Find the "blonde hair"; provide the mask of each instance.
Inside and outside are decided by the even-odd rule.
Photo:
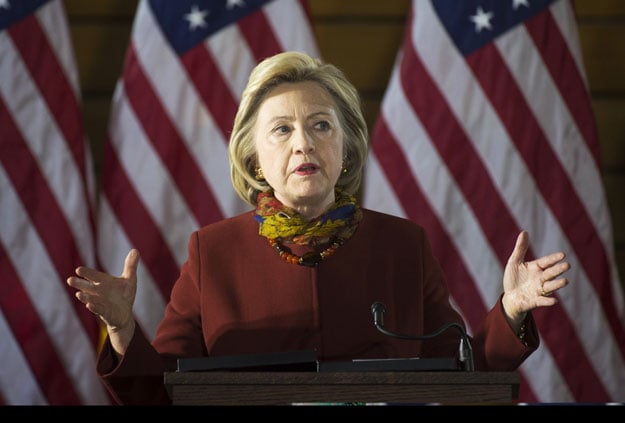
[[[355,194],[361,185],[368,149],[368,129],[362,113],[361,100],[357,90],[347,79],[341,70],[334,66],[300,52],[283,52],[270,57],[262,61],[252,70],[236,114],[228,148],[232,183],[237,194],[250,205],[256,206],[258,193],[271,189],[266,182],[255,180],[255,170],[257,165],[255,144],[253,134],[260,105],[269,91],[283,83],[295,83],[311,81],[318,83],[329,93],[336,103],[340,123],[344,133],[344,156],[343,171],[335,186],[350,194]]]

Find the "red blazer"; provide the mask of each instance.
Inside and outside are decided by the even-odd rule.
[[[286,263],[258,232],[258,223],[250,212],[206,226],[192,234],[188,246],[188,257],[174,286],[163,319],[151,344],[138,329],[124,357],[118,363],[108,342],[98,357],[97,369],[108,389],[121,404],[165,403],[169,401],[163,386],[163,372],[174,370],[177,358],[188,357],[302,350],[315,350],[320,361],[347,360],[358,358],[451,357],[458,354],[459,332],[452,328],[434,339],[419,342],[394,338],[380,333],[373,324],[371,305],[378,300],[386,305],[384,324],[388,330],[405,334],[430,334],[448,322],[463,323],[459,314],[452,308],[443,272],[433,255],[424,230],[412,221],[365,209],[358,229],[349,241],[315,268]],[[532,316],[528,317],[527,345],[521,343],[505,319],[500,297],[472,338],[472,343],[476,370],[510,371],[515,369],[538,347],[539,339]]]

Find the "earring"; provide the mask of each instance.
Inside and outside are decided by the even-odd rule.
[[[343,174],[347,174],[349,170],[346,165],[345,163],[345,159],[344,158],[342,162],[341,173]]]
[[[265,179],[262,169],[263,168],[257,167],[255,169],[255,179],[258,181],[264,181]]]

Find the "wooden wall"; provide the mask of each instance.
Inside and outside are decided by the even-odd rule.
[[[613,223],[617,261],[622,281],[625,285],[625,2],[621,0],[576,0],[581,45],[601,142],[605,186]],[[400,45],[410,0],[309,0],[314,29],[322,56],[343,69],[360,91],[364,101],[366,118],[371,126],[377,115],[381,98],[389,78],[395,56]],[[102,149],[114,86],[121,70],[137,3],[137,0],[65,0],[82,84],[85,125],[92,144],[96,167],[99,175]]]

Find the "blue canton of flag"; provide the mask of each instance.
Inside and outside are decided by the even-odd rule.
[[[467,0],[460,2],[456,0],[433,0],[433,7],[441,22],[463,55],[467,55],[489,43],[495,38],[517,25],[548,8],[555,0],[511,0],[507,1],[497,0]]]
[[[0,32],[10,26],[15,22],[25,17],[31,15],[37,8],[51,0],[21,0],[12,2],[4,1],[5,2],[0,1]]]
[[[181,0],[174,2],[166,0],[150,0],[151,7],[166,37],[179,56],[213,34],[261,8],[271,0]],[[180,24],[186,22],[185,26]]]

